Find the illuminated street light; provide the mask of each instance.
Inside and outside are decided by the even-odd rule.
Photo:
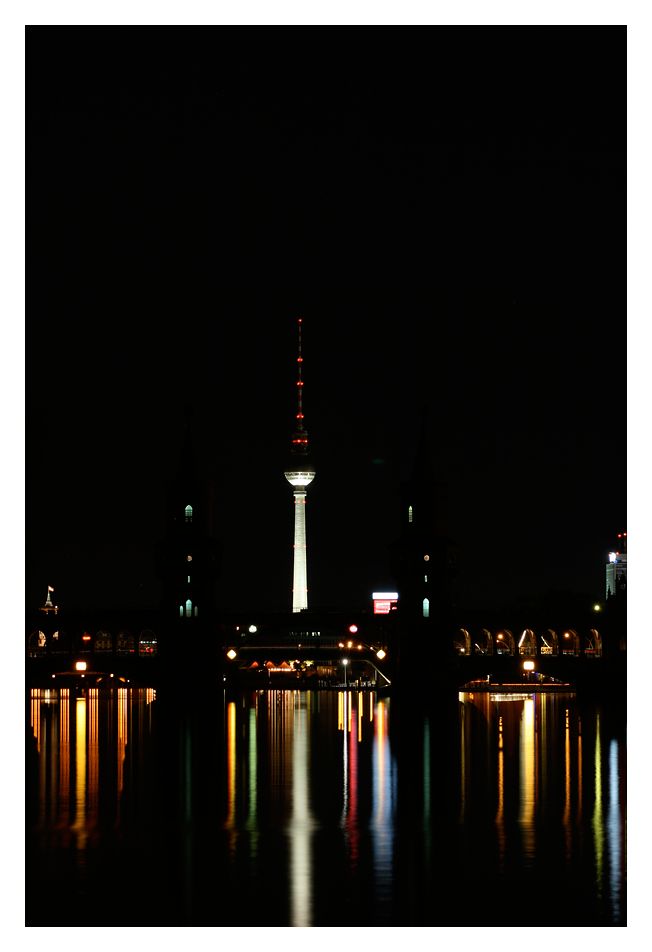
[[[523,666],[524,670],[531,671],[535,670],[534,669],[534,662],[532,661],[524,661]]]
[[[382,660],[386,655],[386,654],[383,649],[379,649],[379,650],[376,654],[379,659]]]
[[[236,656],[236,652],[232,649],[230,649],[227,653],[227,657],[231,659],[232,661]]]
[[[257,626],[253,625],[250,625],[248,630],[249,630],[250,633],[254,633],[257,632]]]
[[[82,661],[76,663],[76,670],[79,671],[85,671],[87,667],[87,666],[86,662]]]
[[[348,659],[343,659],[342,664],[343,662],[344,668],[344,679],[345,677],[344,685],[346,688],[347,684],[347,669]]]
[[[595,605],[594,608],[595,611],[599,611],[601,606],[599,605]]]

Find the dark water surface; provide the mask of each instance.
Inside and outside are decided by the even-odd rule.
[[[209,926],[581,926],[626,924],[626,705],[593,703],[572,695],[540,696],[458,695],[424,706],[418,697],[382,697],[373,692],[221,691],[185,699],[149,689],[90,690],[82,699],[58,690],[35,690],[27,700],[27,925],[144,926],[192,925]]]

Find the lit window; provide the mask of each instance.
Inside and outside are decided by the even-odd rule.
[[[195,605],[194,612],[195,617],[197,617],[198,613],[198,607],[196,606]]]
[[[192,522],[193,513],[193,509],[189,504],[185,509],[185,521],[188,522]]]
[[[429,617],[429,599],[424,597],[423,602],[423,617]]]
[[[192,613],[192,603],[190,599],[189,598],[186,602],[186,617],[190,617]]]
[[[424,582],[427,583],[428,579],[427,575],[424,575]]]
[[[408,521],[411,523],[413,520],[413,510],[412,506],[409,506],[408,513]]]
[[[183,605],[180,605],[180,617],[183,617],[184,612]]]
[[[187,576],[187,580],[189,584],[190,582],[190,576]]]

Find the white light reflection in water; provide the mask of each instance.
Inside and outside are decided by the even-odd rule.
[[[393,855],[395,795],[393,779],[393,767],[388,736],[388,726],[387,722],[388,708],[385,701],[379,701],[376,710],[375,729],[372,759],[374,810],[371,823],[372,840],[374,856],[374,869],[376,885],[375,898],[376,904],[375,921],[381,924],[391,921],[393,913],[392,904]]]
[[[534,825],[535,791],[535,721],[534,698],[527,698],[524,702],[524,708],[521,721],[520,752],[520,804],[519,821],[521,828],[522,842],[526,865],[533,865],[535,857],[535,834]]]
[[[619,796],[618,745],[616,740],[612,739],[610,743],[609,762],[609,812],[607,820],[607,831],[609,851],[611,899],[614,921],[619,922],[621,918],[620,909],[621,828],[619,808]]]
[[[293,692],[295,698],[292,743],[292,813],[287,831],[290,842],[290,925],[294,927],[312,926],[313,910],[313,877],[311,843],[315,825],[310,806],[309,791],[309,713],[306,703],[306,694],[302,692]]]
[[[249,783],[249,810],[245,828],[249,834],[251,860],[256,858],[259,833],[257,823],[257,697],[256,706],[249,709],[249,742],[248,761]]]

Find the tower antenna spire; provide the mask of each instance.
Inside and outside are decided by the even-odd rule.
[[[299,365],[298,370],[297,394],[298,398],[297,404],[298,408],[297,416],[298,424],[298,430],[303,431],[303,424],[302,389],[303,385],[302,378],[302,364],[303,360],[302,355],[302,319],[298,319],[298,357],[297,361]]]
[[[314,478],[315,471],[308,455],[308,435],[303,425],[304,418],[302,396],[303,383],[302,378],[302,318],[298,322],[298,342],[297,419],[292,438],[292,459],[285,471],[285,477],[293,487],[295,507],[294,538],[293,613],[307,609],[307,568],[305,508],[307,487]]]

